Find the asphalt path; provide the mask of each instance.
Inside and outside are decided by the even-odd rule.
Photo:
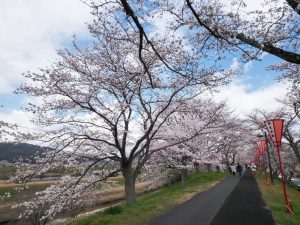
[[[255,179],[250,170],[248,170],[243,176],[238,184],[226,200],[214,218],[210,225],[275,225],[273,218],[270,211],[268,210],[259,190],[258,186]]]
[[[175,207],[167,213],[157,217],[151,222],[147,225],[208,225],[211,220],[216,213],[237,184],[239,180],[237,177],[229,176],[208,190],[204,192],[199,193],[189,200],[182,204]]]
[[[262,198],[256,182],[250,170],[244,173],[242,177],[236,176],[229,176],[215,186],[204,192],[202,192],[196,195],[191,199],[180,205],[175,207],[168,212],[153,219],[148,225],[275,225],[271,213],[267,208]]]

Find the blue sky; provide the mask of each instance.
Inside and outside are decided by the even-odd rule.
[[[267,66],[272,64],[272,63],[280,61],[279,59],[271,55],[266,55],[262,61],[254,61],[245,67],[250,67],[244,69],[244,74],[236,78],[235,82],[246,86],[246,93],[250,94],[254,92],[269,86],[276,83],[275,78],[279,75],[272,71],[266,70]],[[7,113],[14,109],[18,109],[22,107],[26,106],[27,102],[26,99],[28,96],[21,94],[16,94],[12,93],[14,89],[18,88],[22,82],[21,80],[15,82],[11,84],[11,89],[4,93],[0,93],[0,101],[2,106],[3,106],[0,110]],[[62,46],[68,47],[68,45],[64,45]]]
[[[40,67],[48,65],[57,58],[56,49],[69,47],[75,33],[78,40],[81,41],[88,39],[88,34],[85,22],[91,21],[92,17],[89,13],[90,9],[80,1],[72,0],[0,0],[0,7],[0,106],[0,120],[21,123],[25,126],[32,126],[28,120],[28,115],[20,110],[20,107],[24,106],[31,100],[26,95],[16,95],[12,93],[24,80],[21,75],[24,71],[35,71]],[[278,84],[274,79],[277,75],[272,72],[265,69],[266,66],[279,61],[276,57],[269,55],[265,55],[262,61],[256,61],[249,64],[244,68],[244,75],[238,78],[228,86],[221,89],[220,93],[216,94],[216,99],[220,100],[225,99],[229,100],[229,105],[238,112],[243,113],[247,113],[257,107],[262,107],[268,109],[272,109],[276,107],[276,103],[274,99],[282,96],[287,88],[284,84]],[[258,4],[262,0],[250,1],[253,7]],[[234,60],[227,63],[232,64],[236,63]],[[66,13],[66,8],[73,13]]]
[[[278,74],[273,71],[267,70],[269,69],[266,68],[272,64],[277,63],[281,61],[280,59],[272,55],[268,54],[269,55],[264,56],[262,60],[260,61],[254,61],[250,63],[249,68],[245,68],[243,76],[239,78],[240,82],[245,83],[247,83],[249,86],[246,91],[249,93],[256,91],[262,88],[270,85],[276,83],[275,79],[278,77]]]

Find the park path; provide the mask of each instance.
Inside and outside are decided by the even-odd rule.
[[[237,184],[239,180],[237,177],[229,176],[208,190],[200,193],[194,196],[194,197],[182,204],[177,206],[167,213],[160,216],[154,219],[149,225],[208,225],[212,218],[213,217]]]
[[[210,225],[275,225],[273,218],[270,211],[268,210],[264,201],[262,198],[261,194],[252,172],[249,169],[243,176],[238,184],[233,191],[226,200],[225,202],[214,218]]]
[[[250,171],[246,171],[241,178],[230,176],[226,178],[215,186],[204,192],[198,194],[186,202],[174,208],[167,213],[155,218],[147,225],[275,225],[270,211],[266,209],[265,203],[263,201],[255,179]]]

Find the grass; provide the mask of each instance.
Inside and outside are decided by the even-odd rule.
[[[119,214],[123,212],[123,208],[120,206],[113,206],[115,207],[110,207],[104,210],[104,214],[108,214],[113,215]]]
[[[29,189],[25,189],[18,192],[14,189],[17,187],[23,187],[22,185],[16,184],[6,184],[0,185],[0,196],[6,194],[4,193],[8,192],[11,194],[11,198],[5,200],[6,203],[18,203],[29,199],[33,196],[35,192],[43,190],[49,186],[51,184],[47,182],[38,182],[34,183],[28,183]],[[0,207],[1,209],[1,205]]]
[[[205,190],[214,185],[228,174],[208,172],[209,173],[202,173],[191,176],[186,180],[184,188],[180,183],[164,188],[156,192],[145,195],[139,198],[135,204],[129,205],[123,204],[107,209],[104,211],[100,212],[71,221],[68,225],[145,225],[151,218],[167,211],[171,208],[193,197],[195,194]]]
[[[268,207],[271,211],[274,219],[277,225],[300,225],[300,192],[293,188],[287,186],[287,190],[288,196],[292,201],[292,205],[294,210],[294,215],[288,214],[285,207],[283,196],[283,190],[281,182],[280,182],[276,180],[274,184],[275,185],[267,185],[265,181],[261,178],[257,178],[257,181],[263,197]]]
[[[6,184],[0,184],[0,197],[4,195],[8,192],[11,194],[11,198],[8,198],[4,200],[0,200],[0,222],[3,220],[14,219],[18,218],[20,213],[20,209],[15,209],[17,208],[12,209],[11,206],[15,205],[22,202],[29,200],[35,196],[35,192],[43,190],[57,181],[43,181],[41,182],[31,182],[27,184],[29,188],[19,191],[14,190],[17,187],[23,187],[23,185],[21,184],[10,183]],[[123,178],[116,177],[111,179],[116,181],[116,186],[102,191],[101,192],[97,191],[94,194],[94,198],[96,199],[95,204],[96,205],[123,200],[125,195],[124,186],[119,184],[123,182]],[[148,182],[136,183],[136,190],[138,194],[141,194],[148,191]],[[93,206],[90,210],[94,209]]]
[[[0,166],[0,180],[8,180],[10,177],[15,175],[16,171],[16,167],[12,166]]]

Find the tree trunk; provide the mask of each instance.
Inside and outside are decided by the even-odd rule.
[[[290,147],[291,145],[292,149],[294,152],[297,159],[297,162],[300,163],[300,154],[297,144],[291,144]]]
[[[123,169],[123,174],[125,182],[125,190],[126,200],[127,204],[130,204],[135,202],[136,200],[135,185],[136,177],[134,175],[133,170],[131,166],[127,167],[128,168]]]
[[[199,163],[194,163],[195,172],[198,173],[200,172],[200,167]]]
[[[211,164],[206,164],[207,172],[210,172],[211,170]]]
[[[183,187],[185,184],[185,180],[188,176],[188,172],[186,168],[182,169],[181,170],[181,183]]]

